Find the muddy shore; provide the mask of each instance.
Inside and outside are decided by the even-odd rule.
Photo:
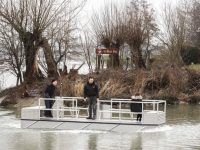
[[[38,106],[39,104],[39,97],[30,97],[22,98],[18,98],[15,100],[16,99],[12,99],[6,98],[9,96],[2,96],[4,97],[0,97],[0,103],[2,107],[9,107],[7,106],[16,107],[21,107],[21,108],[25,107],[29,107]],[[41,101],[41,106],[44,106],[45,105],[44,102],[45,101]]]

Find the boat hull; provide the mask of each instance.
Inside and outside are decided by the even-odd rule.
[[[134,121],[136,122],[123,122],[117,121],[97,120],[88,120],[83,118],[81,119],[75,119],[65,120],[45,119],[40,120],[34,119],[21,119],[21,128],[34,129],[46,129],[65,130],[95,130],[104,131],[123,132],[137,132],[154,128],[158,127],[160,125],[147,124],[143,124],[140,122]]]

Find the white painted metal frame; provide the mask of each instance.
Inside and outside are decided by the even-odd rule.
[[[151,100],[135,101],[130,101],[130,99],[114,99],[110,100],[99,100],[97,103],[97,108],[98,106],[97,113],[97,117],[100,121],[103,112],[104,113],[119,113],[119,118],[118,116],[120,123],[123,119],[124,122],[122,114],[131,114],[130,119],[133,120],[133,114],[140,114],[145,115],[143,114],[151,111],[152,113],[152,110],[144,110],[144,104],[146,104],[150,103],[154,105],[157,105],[157,108],[153,107],[153,110],[154,114],[166,113],[166,101],[162,100]],[[62,119],[66,119],[64,118],[60,118],[59,113],[61,111],[68,111],[72,114],[70,115],[73,116],[75,111],[75,118],[76,120],[79,116],[79,111],[77,107],[77,99],[73,98],[70,99],[70,97],[64,98],[56,97],[58,98],[39,98],[39,113],[38,118],[41,119],[40,114],[40,110],[48,110],[57,111],[57,117],[52,119],[56,119],[58,120]],[[142,112],[131,112],[130,110],[122,109],[121,106],[122,106],[121,104],[125,102],[128,103],[142,103]],[[57,108],[55,109],[46,109],[40,107],[41,105],[41,100],[55,100],[55,101],[57,104]],[[101,103],[105,103],[104,102],[113,104],[113,102],[118,103],[119,103],[119,109],[112,109],[112,104],[111,107],[110,105],[111,109],[105,110],[100,110],[100,107]],[[60,101],[73,101],[71,102],[75,104],[75,106],[69,107],[60,108],[57,102]],[[160,104],[163,103],[164,105],[164,111],[159,111],[159,104]],[[112,114],[110,119],[111,121],[112,119]]]
[[[150,100],[142,99],[143,102],[148,102],[153,104],[153,109],[155,112],[155,104],[157,103],[151,103],[154,102],[165,103],[164,106],[165,104],[165,108],[164,112],[166,112],[166,101],[164,100]],[[116,101],[131,101],[131,99],[123,99],[115,98],[111,98],[111,110],[112,108],[112,103]]]
[[[101,118],[101,113],[106,112],[110,112],[111,114],[111,120],[112,118],[112,113],[119,113],[119,119],[121,122],[122,118],[122,114],[125,113],[130,113],[135,114],[139,114],[141,113],[136,112],[132,112],[124,111],[121,109],[121,103],[125,103],[123,102],[130,103],[142,103],[142,110],[141,114],[143,115],[144,115],[144,111],[146,112],[148,111],[152,111],[150,110],[144,110],[144,105],[144,104],[148,104],[149,103],[153,104],[153,111],[155,111],[155,104],[157,104],[157,108],[156,110],[158,115],[159,111],[159,104],[163,103],[164,105],[164,109],[163,113],[167,114],[166,113],[166,101],[164,100],[147,100],[137,101],[139,102],[135,101],[131,101],[131,99],[116,99],[112,98],[111,100],[99,100],[98,103],[98,107],[99,107],[101,102],[104,102],[111,103],[111,110],[100,110],[100,108],[98,108],[99,112],[98,111],[99,115],[98,119],[100,120]],[[119,103],[119,109],[117,110],[112,110],[112,103],[114,102]],[[131,120],[132,118],[132,117],[131,115]]]
[[[41,119],[40,114],[40,110],[48,110],[57,111],[57,115],[56,119],[59,120],[60,119],[59,115],[59,111],[69,111],[72,115],[72,111],[73,113],[75,110],[76,114],[75,115],[77,120],[79,114],[79,110],[77,110],[77,99],[68,99],[54,98],[39,98],[39,110],[38,108],[39,113],[37,114],[39,114],[38,118]],[[76,107],[72,107],[71,109],[67,109],[61,108],[63,109],[59,108],[58,102],[57,104],[57,108],[55,109],[46,109],[48,108],[42,109],[40,108],[41,104],[41,100],[55,100],[55,102],[62,101],[72,101],[73,104],[75,101]]]
[[[77,99],[77,103],[78,103],[78,99],[84,99],[84,97],[62,97],[56,96],[56,98],[67,99]],[[87,116],[80,116],[83,117],[88,117],[89,115],[89,108],[85,108],[77,107],[78,110],[86,110],[87,112]],[[72,107],[74,107],[74,103],[72,103]]]

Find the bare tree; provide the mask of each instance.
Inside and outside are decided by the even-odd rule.
[[[115,48],[120,49],[120,45],[121,46],[124,44],[126,35],[125,20],[126,22],[126,15],[124,9],[125,11],[126,4],[124,0],[125,5],[120,4],[112,3],[114,2],[104,4],[103,8],[101,8],[99,12],[94,12],[94,14],[92,17],[92,27],[98,41],[100,41],[101,45],[105,47],[106,48]],[[113,63],[114,68],[118,68],[119,66],[119,55],[115,53]]]
[[[0,41],[1,52],[7,59],[7,61],[4,59],[3,61],[7,62],[7,64],[10,72],[16,76],[17,77],[17,81],[16,85],[18,86],[20,80],[20,83],[22,83],[22,70],[24,66],[24,60],[25,58],[23,46],[22,42],[20,42],[18,35],[13,29],[12,26],[10,29],[10,26],[4,26],[4,28],[1,28],[0,31]]]
[[[82,50],[86,61],[89,68],[89,71],[91,74],[92,70],[92,60],[95,58],[91,56],[94,56],[94,43],[92,39],[92,35],[89,34],[89,29],[85,29],[84,31],[83,29],[83,33],[82,37],[80,34],[80,47]]]
[[[77,44],[78,46],[77,41],[78,29],[77,24],[78,20],[74,18],[75,19],[73,19],[69,17],[74,17],[69,15],[65,17],[69,18],[68,19],[64,18],[57,23],[56,26],[58,27],[59,31],[55,33],[55,32],[53,29],[54,23],[48,30],[47,36],[50,42],[51,50],[53,54],[54,59],[57,67],[61,60],[62,61],[64,69],[63,68],[58,70],[61,72],[60,73],[60,74],[65,75],[67,74],[67,69],[66,60],[68,59],[72,59],[71,56],[74,56],[72,57],[79,55],[79,52],[76,50]],[[39,61],[40,65],[45,69],[47,74],[47,72],[46,59],[42,58],[44,59],[39,59],[43,61]],[[65,19],[66,20],[69,20],[66,25]],[[62,29],[59,28],[62,26]],[[64,19],[64,22],[63,20]]]
[[[128,21],[127,19],[126,26],[127,33],[126,36],[126,41],[131,48],[131,60],[135,62],[136,68],[137,66],[140,68],[146,68],[145,62],[143,56],[144,51],[148,51],[149,45],[153,43],[151,43],[153,36],[154,38],[158,30],[155,20],[154,11],[150,6],[145,0],[135,0],[137,1],[132,1],[130,5],[127,9]]]
[[[164,31],[163,33],[158,36],[158,37],[166,48],[165,54],[166,58],[165,56],[167,62],[174,63],[183,64],[183,54],[180,53],[186,48],[184,47],[188,45],[189,37],[189,28],[188,24],[190,19],[188,12],[189,6],[187,1],[183,1],[181,4],[181,1],[180,1],[178,6],[175,6],[170,3],[164,3],[163,12],[161,17],[162,21],[162,27],[163,27],[162,31]]]
[[[190,8],[189,15],[191,19],[188,23],[189,25],[189,27],[190,31],[189,29],[190,34],[189,35],[189,42],[193,45],[198,46],[196,47],[200,47],[200,2],[197,0],[192,0],[191,4],[190,5],[191,7]]]
[[[57,74],[57,66],[52,54],[50,44],[49,46],[48,40],[45,36],[48,28],[52,25],[54,25],[52,30],[56,32],[55,33],[62,29],[62,27],[70,20],[65,20],[62,26],[58,28],[55,23],[57,22],[69,14],[72,16],[71,19],[75,17],[83,6],[84,1],[76,5],[72,5],[71,0],[63,0],[59,1],[51,0],[10,0],[0,0],[0,22],[5,25],[12,27],[18,34],[19,39],[23,44],[25,52],[26,71],[25,78],[28,84],[43,76],[39,68],[38,68],[36,56],[40,47],[44,48],[44,51],[48,68],[48,77],[55,77]]]

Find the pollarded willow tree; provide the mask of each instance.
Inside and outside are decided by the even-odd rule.
[[[94,12],[94,13],[92,17],[92,28],[95,35],[100,44],[100,46],[102,46],[106,48],[115,48],[120,49],[120,45],[121,46],[125,43],[126,33],[126,29],[125,25],[126,19],[125,9],[126,5],[125,0],[123,6],[122,3],[115,3],[113,2],[109,3],[105,3],[103,7],[98,12]],[[118,68],[119,66],[119,56],[118,54],[114,54],[113,65],[114,68]]]
[[[65,18],[61,18],[56,24],[58,30],[59,29],[56,33],[54,29],[55,24],[52,24],[48,29],[48,31],[46,37],[48,37],[48,38],[50,42],[51,50],[53,54],[55,60],[56,66],[60,66],[59,69],[60,76],[61,75],[67,75],[67,69],[66,60],[69,59],[73,59],[72,57],[78,56],[80,54],[77,48],[78,25],[78,18],[71,18],[74,17],[73,14],[68,14]],[[43,60],[43,56],[39,56],[40,60],[38,61],[40,65],[45,71],[47,73],[46,61],[44,58]],[[60,65],[60,61],[64,62],[63,63],[63,66]],[[67,24],[66,21],[66,20],[68,20]]]
[[[144,0],[133,0],[128,2],[123,0],[123,6],[122,3],[111,3],[105,4],[104,8],[102,8],[99,12],[95,12],[92,18],[92,26],[94,31],[97,38],[104,47],[109,48],[115,48],[120,49],[124,44],[128,44],[131,49],[131,56],[132,62],[135,62],[135,66],[141,68],[146,68],[143,54],[149,50],[150,45],[152,45],[152,39],[156,35],[158,30],[157,25],[155,19],[154,11],[148,3]],[[119,66],[119,56],[115,54],[114,61],[114,67]]]
[[[190,10],[188,14],[190,17],[190,21],[188,22],[189,24],[190,29],[189,32],[190,33],[189,36],[189,40],[191,44],[196,46],[199,47],[200,47],[200,2],[197,0],[192,0],[192,1],[189,8],[190,8]]]
[[[188,48],[186,48],[189,43],[189,38],[191,37],[192,33],[189,29],[190,19],[189,11],[190,9],[190,5],[189,1],[185,0],[180,0],[178,5],[174,5],[170,3],[165,2],[163,5],[161,16],[161,23],[163,33],[158,36],[158,37],[165,47],[166,49],[164,52],[165,61],[169,62],[170,63],[176,63],[181,66],[184,62],[184,56],[183,51]]]
[[[13,28],[18,34],[19,39],[23,44],[24,49],[25,53],[25,60],[26,68],[25,79],[28,85],[29,84],[38,79],[43,77],[43,76],[37,64],[37,55],[39,48],[43,48],[45,56],[48,69],[47,68],[48,77],[57,77],[57,69],[56,62],[51,51],[51,47],[48,42],[49,39],[46,36],[49,28],[51,25],[51,29],[55,34],[61,30],[70,20],[75,18],[80,11],[86,1],[76,4],[72,4],[72,0],[62,0],[58,1],[54,0],[0,0],[0,21],[1,25],[5,26],[9,26]],[[56,23],[60,21],[60,20],[64,21],[61,26],[56,26]],[[72,17],[66,17],[70,15]]]
[[[145,62],[143,57],[143,53],[147,51],[148,51],[148,47],[152,44],[152,40],[155,35],[156,35],[158,30],[157,25],[155,22],[155,18],[154,11],[147,2],[148,1],[142,0],[137,0],[135,1],[131,1],[130,6],[127,7],[127,15],[126,30],[127,32],[126,37],[126,41],[129,46],[130,46],[131,50],[131,55],[132,61],[136,62],[135,63],[135,66],[141,68],[146,68]]]

